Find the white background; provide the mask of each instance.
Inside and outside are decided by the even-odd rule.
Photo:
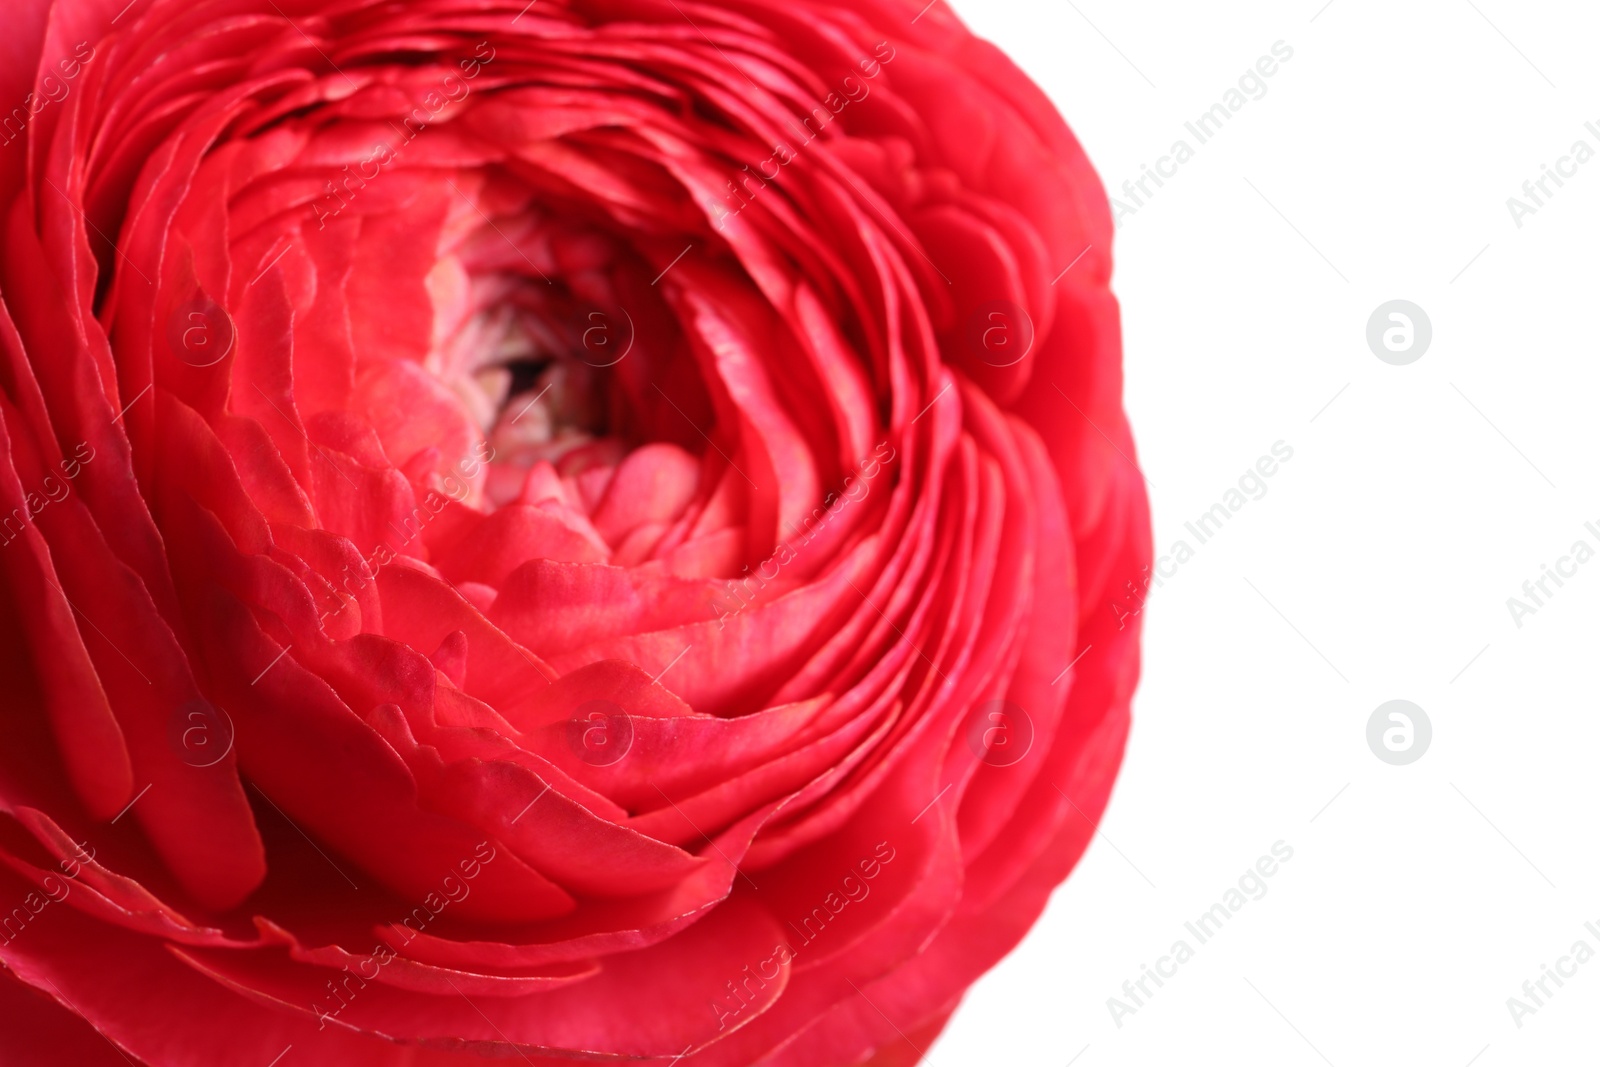
[[[1160,156],[1256,62],[1280,39],[1295,51],[1254,99],[1119,228],[1114,284],[1124,311],[1128,406],[1151,491],[1158,553],[1189,537],[1185,530],[1281,439],[1295,456],[1148,601],[1144,671],[1127,758],[1099,837],[1024,944],[976,986],[926,1061],[935,1067],[1195,1064],[1488,1067],[1595,1062],[1600,958],[1586,964],[1518,1028],[1505,1002],[1581,939],[1600,952],[1600,864],[1596,860],[1596,676],[1600,559],[1588,563],[1518,628],[1505,602],[1582,539],[1600,550],[1596,449],[1595,266],[1600,159],[1588,163],[1518,229],[1505,202],[1582,139],[1600,151],[1600,73],[1593,58],[1600,18],[1592,5],[1473,0],[1214,2],[955,0],[968,25],[1003,48],[1056,100],[1112,192]],[[1422,706],[1434,726],[1431,748],[1411,766],[1387,766],[1366,746],[1366,721],[1379,704],[1400,697]],[[1396,297],[1420,304],[1433,323],[1432,347],[1415,364],[1389,366],[1368,350],[1365,323],[1379,305]],[[1213,940],[1201,946],[1184,930],[1280,839],[1295,853]],[[1182,937],[1197,954],[1118,1028],[1106,1002]]]

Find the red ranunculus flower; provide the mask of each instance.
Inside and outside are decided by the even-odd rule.
[[[1087,844],[1119,764],[1137,669],[1137,618],[1115,606],[1148,561],[1147,506],[1123,412],[1107,201],[1083,153],[1041,92],[937,3],[879,0],[6,0],[0,27],[0,1062],[263,1067],[617,1059],[714,1067],[914,1063],[973,980],[1018,941]]]

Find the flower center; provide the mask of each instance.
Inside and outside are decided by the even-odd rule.
[[[531,218],[518,227],[533,232],[514,238],[510,222],[489,223],[465,237],[429,278],[435,306],[435,342],[426,367],[458,396],[465,411],[486,443],[489,462],[485,496],[490,507],[504,506],[521,495],[528,473],[542,461],[558,467],[578,450],[599,446],[611,463],[627,450],[620,438],[625,420],[617,392],[619,365],[633,353],[635,337],[633,315],[609,298],[616,252],[612,237],[592,232],[562,242]],[[538,261],[556,244],[581,243],[587,271],[565,272],[560,257],[543,267]]]

